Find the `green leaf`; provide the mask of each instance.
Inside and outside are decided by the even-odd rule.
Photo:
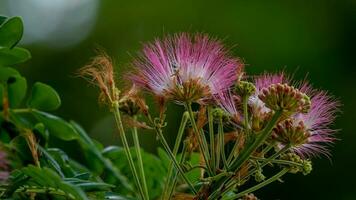
[[[118,186],[122,186],[127,189],[125,190],[132,191],[133,191],[133,188],[131,184],[129,184],[127,179],[119,169],[112,162],[112,161],[107,158],[103,156],[102,152],[99,150],[97,146],[93,141],[88,135],[82,127],[72,120],[71,123],[78,133],[79,134],[79,138],[78,139],[80,144],[85,151],[89,158],[88,160],[87,158],[87,165],[97,165],[93,163],[98,163],[103,167],[105,168],[109,175],[110,175],[115,178],[114,179],[118,181]],[[90,168],[98,173],[99,173],[96,169],[92,167]]]
[[[49,166],[54,170],[63,178],[64,176],[63,171],[62,173],[61,166],[59,164],[46,149],[40,146],[38,146],[38,149],[41,154],[41,159],[45,159],[48,165],[46,166]]]
[[[190,181],[194,183],[195,182],[199,181],[201,174],[200,175],[201,171],[200,167],[195,169],[191,170],[187,173],[186,172],[187,177]],[[193,166],[199,165],[200,163],[200,155],[199,153],[195,153],[193,152],[188,159],[188,163],[189,163]]]
[[[4,83],[3,84],[7,83],[7,82],[10,77],[20,75],[19,72],[14,69],[9,67],[4,67],[6,68],[0,68],[0,83]]]
[[[12,81],[8,82],[8,96],[11,109],[19,106],[26,95],[27,87],[27,82],[25,78],[21,76],[13,76],[15,77],[10,77],[12,78]]]
[[[31,55],[29,51],[23,48],[17,47],[15,47],[11,49],[7,47],[0,47],[0,66],[5,66],[12,65],[25,62],[31,58]]]
[[[25,167],[17,171],[18,175],[20,173],[27,175],[29,178],[27,182],[24,184],[28,184],[31,186],[44,186],[54,188],[62,191],[66,193],[64,194],[71,195],[74,199],[83,200],[88,200],[88,199],[84,192],[78,187],[66,182],[59,177],[54,171],[50,169],[45,167],[43,168],[38,168],[34,166],[30,165],[31,166]]]
[[[21,18],[19,17],[13,17],[8,19],[0,25],[0,46],[5,47],[12,48],[21,40],[23,33],[23,23]]]
[[[156,199],[161,195],[165,177],[167,173],[167,171],[164,167],[162,162],[159,158],[154,155],[147,152],[141,150],[142,157],[145,175],[146,177],[147,185],[150,197],[150,199]],[[123,148],[115,146],[108,146],[103,152],[104,156],[110,158],[113,162],[122,172],[128,176],[129,179],[133,184],[134,180]],[[130,151],[132,155],[133,159],[137,167],[138,161],[135,149],[131,148]]]
[[[2,87],[0,88],[1,96],[3,97],[5,88],[7,88],[7,95],[11,109],[19,106],[26,95],[27,87],[27,82],[25,78],[20,75],[17,71],[11,68],[6,67],[4,68],[0,68],[0,84],[2,84]],[[2,105],[3,98],[2,99],[1,97],[0,102]]]
[[[0,25],[4,24],[2,23],[8,18],[5,16],[0,16]]]
[[[57,109],[61,105],[61,101],[59,96],[57,92],[50,86],[46,84],[40,82],[36,82],[33,86],[32,89],[31,94],[28,101],[28,105],[30,108],[34,108],[39,110],[48,111],[52,111]]]
[[[50,136],[53,136],[66,141],[75,140],[79,138],[78,134],[71,124],[60,118],[51,114],[35,110],[32,113],[36,118],[46,126],[49,131]]]
[[[65,178],[64,180],[69,183],[70,183],[79,187],[83,190],[87,192],[100,191],[110,191],[110,189],[116,187],[113,185],[102,182],[96,182],[87,180],[83,180],[78,178]]]

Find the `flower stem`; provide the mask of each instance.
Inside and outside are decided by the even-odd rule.
[[[177,171],[175,171],[173,176],[172,185],[168,194],[169,194],[168,196],[168,200],[170,200],[171,199],[175,188],[177,183]],[[182,155],[180,160],[179,163],[181,164],[185,161],[187,154],[186,150],[187,150],[186,144],[184,142],[183,144]],[[165,200],[164,198],[163,200]]]
[[[219,118],[219,125],[218,129],[219,139],[220,152],[223,163],[224,169],[228,168],[228,166],[225,154],[225,149],[224,138],[223,123],[221,115]]]
[[[215,143],[214,130],[213,119],[213,115],[211,106],[208,106],[207,110],[208,112],[208,116],[209,132],[210,146],[211,154],[210,152],[211,158],[211,164],[213,169],[216,169],[215,160]]]
[[[227,163],[230,165],[233,159],[236,155],[236,153],[235,153],[239,145],[240,141],[242,137],[242,133],[238,133],[238,136],[230,153],[227,160]]]
[[[169,146],[166,140],[165,139],[163,134],[161,128],[158,127],[157,124],[155,124],[150,116],[149,117],[150,122],[154,125],[157,136],[164,148],[168,154],[168,155],[173,162],[177,170],[181,175],[184,180],[188,185],[194,194],[197,194],[197,192],[194,187],[192,183],[189,180],[180,166]]]
[[[186,103],[186,108],[188,111],[190,119],[193,129],[196,134],[198,141],[198,143],[199,147],[204,159],[204,161],[206,164],[208,169],[208,173],[209,175],[213,175],[212,169],[209,163],[208,155],[209,155],[208,149],[207,145],[203,145],[207,143],[206,142],[205,136],[200,132],[195,121],[194,116],[191,105],[191,103]]]
[[[289,169],[287,168],[285,168],[270,178],[248,189],[239,193],[235,196],[230,198],[225,199],[227,200],[230,200],[237,199],[247,194],[255,191],[277,180],[289,171]]]
[[[149,194],[148,192],[146,180],[144,170],[142,157],[141,153],[139,140],[137,131],[137,127],[134,127],[131,129],[134,143],[134,147],[135,147],[136,154],[138,161],[138,166],[139,170],[140,178],[142,182],[143,191],[146,199],[149,199]],[[135,116],[133,116],[133,117],[135,121],[137,117]]]
[[[290,148],[290,145],[287,145],[281,149],[277,152],[263,161],[260,165],[259,167],[262,168],[265,166],[280,155],[285,152]],[[251,176],[253,174],[257,171],[257,168],[254,169],[250,171],[249,172],[245,177],[244,175],[244,178],[247,177]]]
[[[121,139],[124,147],[125,154],[128,160],[130,168],[132,172],[135,182],[137,186],[142,199],[146,200],[145,194],[142,187],[136,170],[132,156],[130,152],[129,144],[128,144],[123,126],[121,119],[120,111],[119,110],[119,106],[117,102],[115,103],[113,103],[113,109],[112,111],[115,117],[115,120],[119,133]]]
[[[180,126],[178,132],[173,150],[173,154],[175,158],[176,157],[179,149],[180,143],[181,143],[184,132],[189,116],[187,112],[184,112],[182,116],[182,118]],[[172,178],[173,168],[173,162],[172,160],[169,164],[167,177],[167,181],[164,188],[163,192],[163,196],[162,198],[163,200],[168,199],[167,195],[171,195],[169,194],[171,190],[171,189],[169,188],[174,187],[173,182],[171,185],[171,181],[175,181],[170,178]]]
[[[230,167],[230,169],[232,169],[236,171],[240,168],[255,150],[266,140],[271,133],[272,130],[282,115],[283,111],[281,110],[277,110],[279,111],[276,111],[272,118],[268,123],[261,133],[257,133],[257,135],[255,139],[252,143],[252,144],[243,149],[243,150],[237,160],[232,163]]]
[[[291,161],[286,160],[274,159],[275,160],[270,160],[268,162],[272,163],[285,165],[294,166],[302,167],[303,165],[299,163]],[[252,159],[263,161],[269,160],[267,158],[252,157]]]
[[[249,96],[248,95],[244,95],[243,98],[243,107],[244,117],[244,121],[245,133],[249,133],[250,128],[249,124],[248,111],[248,100]]]

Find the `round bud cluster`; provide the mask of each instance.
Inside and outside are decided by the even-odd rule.
[[[311,104],[310,100],[308,96],[292,86],[286,84],[282,84],[278,83],[279,84],[271,84],[268,88],[263,88],[261,92],[258,96],[265,104],[269,108],[276,111],[281,110],[288,113],[293,113],[297,112],[306,113],[309,111]]]
[[[307,143],[309,136],[310,138],[310,133],[307,129],[303,122],[304,121],[295,122],[291,119],[287,119],[279,123],[273,130],[272,135],[272,139],[284,145],[298,146]]]
[[[236,93],[242,96],[250,96],[255,93],[256,89],[256,88],[253,83],[245,81],[240,81],[235,87],[235,89]]]
[[[214,108],[213,111],[212,110],[214,120],[217,120],[218,123],[218,119],[219,121],[221,117],[223,122],[227,122],[230,121],[230,117],[228,113],[222,109],[218,108]]]
[[[130,116],[134,116],[134,115],[138,114],[138,113],[140,110],[140,108],[133,99],[125,99],[125,100],[120,102],[119,107],[120,111]]]
[[[294,165],[290,166],[290,171],[291,173],[295,173],[300,172],[304,174],[302,175],[306,175],[309,174],[312,170],[312,164],[310,160],[302,159],[301,157],[294,153],[289,153],[281,155],[281,159],[284,160],[291,161],[296,163],[300,165]]]
[[[260,182],[264,181],[266,177],[264,176],[261,169],[259,169],[259,171],[258,169],[254,175],[256,182]]]

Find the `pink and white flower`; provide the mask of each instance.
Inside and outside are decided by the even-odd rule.
[[[227,90],[233,85],[241,74],[243,65],[240,60],[229,55],[228,51],[219,40],[212,38],[204,34],[199,34],[191,35],[187,33],[180,33],[165,38],[161,40],[158,39],[151,43],[145,44],[140,56],[133,61],[135,71],[130,74],[129,78],[138,86],[158,96],[164,97],[175,100],[180,103],[190,101],[202,102],[211,99],[214,95]]]

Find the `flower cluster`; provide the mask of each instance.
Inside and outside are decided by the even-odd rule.
[[[131,157],[120,117],[120,113],[133,118],[136,123],[147,123],[137,121],[137,115],[143,114],[147,119],[150,129],[154,130],[171,160],[166,185],[161,199],[216,199],[223,198],[225,194],[246,183],[253,177],[261,184],[236,194],[233,199],[256,199],[252,192],[260,187],[279,179],[287,172],[309,174],[312,168],[310,159],[314,156],[323,155],[329,156],[328,146],[334,142],[336,131],[331,128],[340,104],[325,91],[314,89],[306,82],[296,82],[282,72],[275,74],[266,73],[249,79],[243,70],[244,65],[239,58],[233,57],[220,41],[205,34],[196,34],[180,33],[145,44],[142,51],[132,61],[133,70],[126,76],[133,87],[122,96],[118,96],[119,92],[113,81],[113,67],[106,67],[102,73],[99,69],[85,68],[84,73],[96,80],[109,101],[115,101],[117,108],[114,112],[119,131],[129,159],[133,162]],[[184,105],[185,109],[173,151],[171,150],[163,134],[163,129],[166,125],[164,114],[166,100]],[[191,182],[185,174],[191,165],[183,158],[178,162],[177,156],[182,140],[185,141],[182,150],[188,157],[195,151],[199,151],[201,174],[199,187]],[[149,92],[159,99],[160,111],[159,117],[153,118],[143,98],[138,94],[142,91]],[[148,199],[144,181],[144,173],[137,173],[133,163],[130,166],[142,199]],[[189,187],[191,193],[174,193],[177,182],[175,171]],[[271,162],[283,170],[269,178],[263,173],[262,168]],[[138,136],[134,136],[135,146],[139,150]],[[195,113],[191,104],[195,103],[198,109]],[[183,140],[185,127],[189,133]]]
[[[175,100],[179,102],[194,101],[201,102],[213,97],[219,106],[237,122],[242,118],[239,106],[241,102],[241,89],[234,93],[231,89],[234,84],[241,85],[246,82],[238,83],[239,79],[242,75],[243,64],[236,58],[231,57],[226,50],[218,40],[210,38],[206,35],[198,34],[194,36],[184,33],[166,37],[162,40],[157,40],[144,46],[141,56],[133,61],[135,70],[130,77],[134,84],[156,95]],[[261,121],[268,119],[273,111],[282,110],[288,114],[288,118],[278,124],[274,130],[273,138],[282,145],[291,144],[297,153],[306,154],[327,153],[322,143],[329,143],[333,141],[333,135],[334,131],[328,128],[334,119],[339,103],[325,92],[312,89],[308,84],[301,84],[301,88],[291,85],[291,81],[284,73],[270,74],[266,73],[253,79],[254,86],[249,95],[248,103],[253,119]]]

